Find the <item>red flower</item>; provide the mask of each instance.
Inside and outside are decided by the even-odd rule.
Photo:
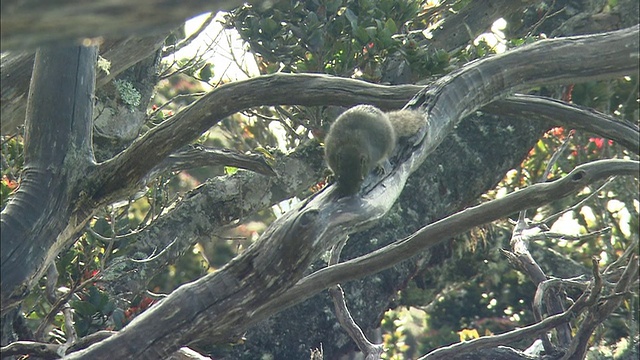
[[[549,130],[549,133],[554,136],[560,136],[564,134],[564,128],[562,127],[556,127]]]
[[[593,142],[598,149],[602,149],[604,145],[605,141],[605,139],[603,138],[596,138],[592,137],[588,139],[590,140],[588,141]],[[612,145],[613,143],[613,141],[612,140],[608,140],[607,143],[608,145]]]
[[[15,181],[10,179],[5,175],[3,175],[2,180],[7,187],[12,190],[13,190],[18,187],[18,182]]]

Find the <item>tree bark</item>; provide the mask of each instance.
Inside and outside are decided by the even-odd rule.
[[[74,186],[93,163],[91,136],[91,121],[95,80],[95,63],[98,50],[94,47],[70,47],[39,50],[36,54],[30,98],[28,103],[25,139],[25,163],[20,187],[2,212],[1,242],[3,250],[0,257],[3,280],[0,285],[2,314],[17,305],[40,278],[59,252],[68,242],[69,234],[78,231],[87,219],[72,218],[73,204],[78,195]]]

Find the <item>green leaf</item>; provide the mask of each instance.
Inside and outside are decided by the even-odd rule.
[[[262,30],[263,35],[267,37],[274,37],[280,29],[280,25],[275,21],[271,18],[265,18],[261,20],[260,21],[260,27]]]
[[[389,31],[392,35],[393,34],[397,33],[398,29],[393,19],[389,18],[385,23],[385,29]]]
[[[310,12],[306,17],[306,25],[309,27],[317,26],[319,22],[319,20],[317,14],[314,12]]]
[[[363,28],[356,28],[354,34],[354,35],[358,41],[362,44],[364,44],[368,43],[371,37],[370,36],[368,32]]]
[[[349,20],[352,29],[358,29],[358,20],[357,16],[353,13],[353,11],[347,8],[345,12],[345,15],[348,20]]]
[[[200,73],[200,79],[207,82],[210,80],[213,74],[212,68],[212,64],[207,63],[201,68]]]
[[[333,14],[331,13],[336,13],[338,10],[342,5],[342,1],[340,0],[327,0],[325,3],[326,8],[327,12],[328,13]]]
[[[368,26],[370,27],[366,27],[365,30],[368,35],[370,39],[376,39],[377,32],[377,28],[374,26]]]
[[[72,306],[75,312],[78,316],[85,317],[89,317],[96,313],[96,308],[90,303],[86,301],[74,301],[76,302],[72,302]]]

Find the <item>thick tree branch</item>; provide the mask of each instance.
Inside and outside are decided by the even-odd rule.
[[[69,234],[78,230],[86,219],[73,218],[71,202],[78,195],[73,193],[76,182],[93,162],[91,143],[91,120],[95,79],[95,62],[98,50],[94,47],[74,47],[38,50],[36,56],[27,114],[25,141],[25,164],[20,187],[2,212],[1,240],[2,248],[0,269],[2,273],[1,292],[1,310],[3,314],[21,301],[35,283],[44,273],[49,265],[68,240]]]

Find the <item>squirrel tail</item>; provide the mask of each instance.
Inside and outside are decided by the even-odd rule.
[[[398,139],[415,135],[421,128],[425,124],[426,120],[422,112],[414,110],[399,110],[388,112],[387,114]]]

